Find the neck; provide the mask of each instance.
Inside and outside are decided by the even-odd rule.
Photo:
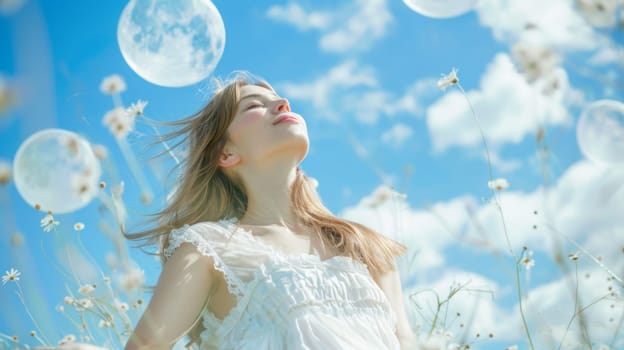
[[[291,188],[296,176],[296,170],[297,164],[290,161],[284,161],[259,164],[243,164],[239,170],[239,174],[245,187],[248,199],[247,210],[239,222],[241,225],[277,225],[289,227],[294,227],[298,226],[298,220],[295,215],[291,201]]]

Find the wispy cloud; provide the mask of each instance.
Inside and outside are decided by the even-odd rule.
[[[388,27],[392,22],[393,18],[387,7],[387,0],[355,0],[331,11],[307,10],[296,3],[290,3],[284,6],[276,5],[270,7],[267,11],[267,16],[276,21],[287,23],[302,31],[314,29],[320,31],[319,47],[324,51],[339,53],[351,52],[355,50],[367,50],[375,41],[384,37]]]
[[[380,86],[375,69],[367,65],[363,65],[355,60],[346,60],[333,67],[315,79],[301,83],[295,82],[284,82],[276,84],[280,91],[290,98],[308,102],[316,109],[315,115],[333,120],[345,115],[350,116],[357,121],[363,124],[375,124],[380,117],[402,114],[413,116],[423,116],[423,101],[430,99],[437,91],[435,79],[418,80],[408,86],[402,94],[398,95],[387,90]]]
[[[411,137],[413,133],[413,129],[409,126],[405,124],[401,123],[395,124],[388,130],[383,133],[381,139],[383,143],[389,144],[395,148],[399,148],[405,141]]]

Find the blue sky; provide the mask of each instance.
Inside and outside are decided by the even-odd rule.
[[[466,14],[446,19],[429,18],[413,11],[401,1],[344,1],[260,1],[248,2],[214,1],[226,26],[225,50],[212,76],[225,77],[235,70],[247,70],[268,80],[291,103],[292,109],[306,118],[312,147],[301,167],[319,182],[318,190],[326,206],[338,215],[359,221],[407,244],[416,263],[408,269],[403,261],[404,294],[416,296],[407,300],[412,326],[427,334],[432,320],[430,289],[444,297],[452,285],[466,285],[448,304],[448,314],[463,316],[437,323],[429,342],[467,342],[480,349],[498,349],[517,344],[520,349],[528,348],[518,313],[515,266],[488,183],[488,166],[478,128],[464,97],[455,86],[442,91],[435,85],[440,76],[457,67],[460,83],[474,107],[489,146],[493,177],[506,179],[511,185],[498,196],[513,253],[521,258],[524,245],[533,252],[534,265],[528,272],[521,263],[520,275],[529,327],[539,349],[563,342],[563,348],[577,349],[582,341],[576,317],[566,335],[565,329],[574,312],[573,287],[577,280],[581,306],[600,299],[585,312],[591,341],[596,348],[611,344],[624,310],[621,296],[622,284],[608,279],[609,271],[622,278],[624,233],[618,211],[624,199],[622,163],[603,165],[587,161],[577,145],[576,125],[585,106],[599,99],[623,100],[624,26],[598,27],[602,18],[564,0],[540,1],[482,0]],[[0,159],[11,163],[20,144],[35,131],[55,127],[70,130],[108,148],[111,162],[126,185],[124,199],[132,225],[160,207],[168,187],[152,169],[171,167],[171,161],[147,164],[142,146],[152,129],[140,123],[128,139],[156,195],[152,205],[142,205],[137,180],[132,176],[114,139],[100,120],[113,106],[112,100],[98,89],[103,78],[118,73],[128,85],[121,98],[126,106],[139,99],[147,101],[146,116],[163,122],[194,114],[206,101],[209,83],[203,82],[180,88],[160,87],[141,78],[124,61],[117,42],[117,22],[126,2],[81,1],[63,2],[26,0],[16,11],[0,16],[0,78],[17,96],[17,102],[0,114]],[[12,182],[0,187],[2,220],[0,270],[19,269],[25,297],[48,338],[55,341],[76,330],[55,308],[76,285],[52,266],[62,266],[65,245],[75,246],[79,234],[86,250],[108,275],[106,256],[115,249],[98,225],[111,217],[100,212],[97,200],[79,211],[55,216],[61,223],[57,234],[44,234],[38,224],[43,215],[24,203]],[[1,287],[0,333],[27,339],[32,326],[10,285]],[[133,248],[130,256],[144,270],[147,283],[156,282],[159,264],[152,258]],[[522,57],[544,53],[534,76],[522,65]],[[24,244],[16,248],[10,242],[16,231],[24,235]],[[72,228],[74,222],[85,222],[86,229],[77,234]],[[114,177],[105,171],[102,178],[111,188]],[[540,144],[535,141],[540,129],[546,133]],[[579,261],[568,260],[568,254],[579,252]],[[84,276],[99,277],[87,268]],[[391,194],[390,188],[407,197]],[[493,332],[493,339],[481,339]]]

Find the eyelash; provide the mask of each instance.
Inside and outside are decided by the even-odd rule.
[[[246,110],[248,110],[258,107],[263,107],[264,105],[260,103],[253,103],[247,107]]]

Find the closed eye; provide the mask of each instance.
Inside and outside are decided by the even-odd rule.
[[[263,107],[264,105],[260,103],[253,103],[249,105],[246,108],[246,110],[249,110],[260,107]]]

